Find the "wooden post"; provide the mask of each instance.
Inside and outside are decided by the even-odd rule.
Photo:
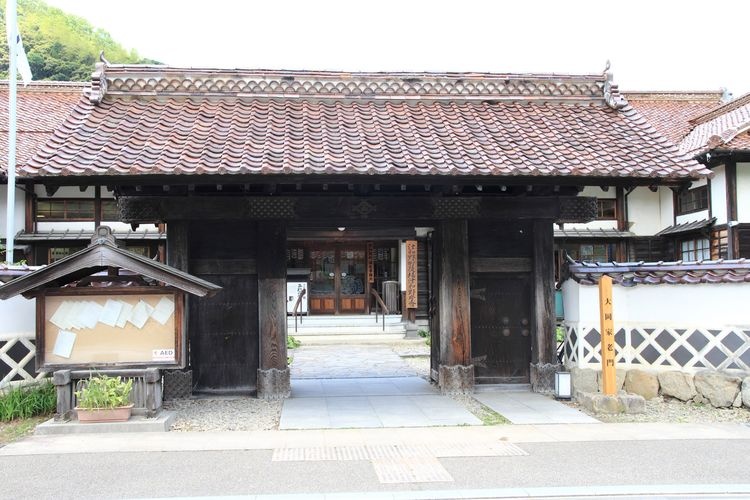
[[[97,185],[94,188],[94,229],[98,228],[101,224],[102,220],[102,207],[101,190],[101,186]]]
[[[725,175],[727,222],[727,250],[726,259],[735,259],[739,255],[739,251],[737,243],[736,233],[733,222],[738,220],[737,209],[737,176],[736,161],[732,160],[726,163],[725,168]]]
[[[532,359],[530,381],[534,392],[549,392],[554,390],[554,373],[558,370],[559,366],[556,355],[555,318],[554,291],[554,251],[553,242],[554,228],[551,220],[542,219],[533,221],[533,304],[534,310],[532,315],[533,325]]]
[[[474,381],[474,371],[471,362],[471,347],[469,275],[468,225],[466,220],[447,220],[442,222],[439,234],[440,250],[439,317],[439,344],[440,348],[439,385],[444,393],[464,393],[473,391]]]
[[[290,396],[290,374],[287,362],[286,335],[287,318],[286,311],[286,251],[287,237],[285,224],[281,221],[263,221],[258,223],[257,267],[258,273],[259,338],[260,356],[258,374],[258,396],[264,399],[281,399]]]
[[[188,222],[183,221],[168,222],[167,245],[167,264],[183,271],[189,272],[189,239]]]
[[[604,395],[614,396],[616,392],[615,344],[614,336],[612,288],[612,278],[606,275],[602,275],[599,282],[599,296],[601,339],[602,383],[602,387]]]

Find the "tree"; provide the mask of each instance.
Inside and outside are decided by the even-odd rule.
[[[86,81],[90,79],[95,64],[98,60],[100,51],[103,51],[108,60],[114,63],[134,63],[159,64],[154,60],[141,58],[135,50],[128,50],[114,40],[108,32],[94,27],[87,21],[82,18],[68,14],[57,8],[48,6],[43,0],[18,0],[18,23],[34,80]],[[0,43],[0,78],[8,79],[8,48],[6,43]],[[0,27],[3,42],[7,38],[5,32],[5,4],[0,9],[1,20]]]

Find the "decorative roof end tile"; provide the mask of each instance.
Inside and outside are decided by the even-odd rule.
[[[107,91],[107,81],[105,73],[105,69],[107,65],[102,55],[101,60],[103,61],[96,63],[95,70],[92,75],[91,89],[89,95],[90,102],[95,105],[101,103]]]

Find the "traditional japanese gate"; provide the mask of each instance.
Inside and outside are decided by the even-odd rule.
[[[132,223],[155,219],[168,222],[168,258],[172,264],[221,284],[225,290],[213,300],[189,307],[190,345],[195,387],[199,390],[250,391],[265,397],[282,397],[289,392],[289,372],[286,363],[286,303],[287,227],[301,223],[382,228],[392,225],[433,228],[430,240],[432,274],[429,299],[434,343],[432,357],[433,377],[445,392],[471,391],[476,377],[481,382],[530,382],[538,387],[546,383],[555,369],[552,263],[552,221],[586,217],[594,205],[588,198],[538,196],[523,199],[410,196],[376,197],[265,198],[257,197],[124,197],[120,198],[123,218]]]

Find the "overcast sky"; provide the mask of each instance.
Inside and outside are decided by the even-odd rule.
[[[174,66],[367,71],[458,71],[600,73],[609,58],[616,83],[624,90],[715,90],[725,86],[737,96],[750,91],[750,70],[746,24],[750,16],[750,1],[579,1],[575,2],[522,0],[506,1],[457,0],[453,2],[399,0],[340,1],[286,0],[257,2],[224,0],[197,1],[185,0],[46,0],[50,4],[77,15],[110,32],[117,41],[140,54]]]

